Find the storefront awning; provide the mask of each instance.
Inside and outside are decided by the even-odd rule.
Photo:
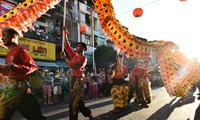
[[[50,62],[48,61],[36,61],[35,59],[35,63],[39,66],[46,67],[68,67],[68,65],[63,61]],[[0,65],[4,65],[5,63],[5,58],[1,58],[0,56]]]
[[[35,62],[38,66],[49,67],[58,67],[60,66],[55,63],[57,62],[53,62],[41,61],[35,61]]]
[[[60,67],[64,67],[68,68],[69,67],[66,62],[62,61],[56,61],[56,64]]]
[[[3,65],[5,64],[5,58],[0,58],[0,64]]]

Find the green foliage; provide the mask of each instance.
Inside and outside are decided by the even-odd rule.
[[[117,51],[116,51],[111,47],[103,45],[102,46],[98,46],[97,49],[96,48],[94,55],[95,53],[95,59],[97,70],[100,68],[107,68],[111,63],[115,63],[116,61]]]
[[[131,71],[136,63],[137,63],[137,59],[128,58],[124,58],[124,66],[125,64],[128,68],[130,72]]]

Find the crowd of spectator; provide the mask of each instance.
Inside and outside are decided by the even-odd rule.
[[[66,95],[69,96],[70,83],[69,82],[71,78],[71,69],[66,70],[62,70],[59,68],[55,68],[57,69],[50,70],[46,69],[42,69],[34,73],[30,78],[29,82],[29,86],[31,89],[33,94],[34,94],[43,98],[43,103],[46,104],[53,104],[61,102],[65,97]],[[85,71],[84,86],[84,99],[87,100],[110,96],[110,92],[112,87],[113,82],[112,79],[112,72],[111,68],[106,69],[102,68],[104,69],[100,69],[97,73],[95,70],[89,71]],[[159,80],[156,79],[156,75],[155,74],[151,81],[152,82],[156,81],[157,82],[162,82],[159,78]],[[126,80],[127,82],[130,80]],[[129,79],[128,76],[127,79]]]
[[[85,82],[85,90],[84,99],[88,100],[89,99],[93,99],[100,98],[105,96],[109,96],[110,95],[110,91],[112,87],[112,74],[111,69],[105,70],[106,69],[101,69],[97,74],[95,70],[91,71],[93,72],[88,72],[86,73]]]
[[[71,78],[71,69],[66,70],[68,71],[63,71],[59,68],[57,68],[53,70],[43,69],[38,71],[33,74],[28,81],[29,85],[30,90],[31,88],[32,93],[41,98],[42,98],[43,102],[44,105],[49,104],[55,104],[60,102],[64,100],[65,96],[69,96],[69,81]],[[101,69],[97,74],[97,72],[93,70],[89,72],[89,71],[86,72],[84,82],[84,99],[87,100],[110,96],[110,91],[112,87],[112,74],[111,69]]]
[[[44,29],[37,27],[33,28],[36,30],[30,29],[28,29],[28,31],[23,33],[23,36],[28,38],[35,39],[43,41],[55,43],[60,42],[58,41],[62,39],[62,38],[61,34],[59,32],[55,31],[55,33],[53,30],[49,30],[47,33]]]
[[[61,72],[60,68],[57,68],[53,70],[43,69],[38,71],[33,74],[32,75],[28,81],[29,85],[30,90],[31,88],[32,93],[39,97],[42,97],[43,99],[43,104],[50,104],[57,103],[61,102],[66,94],[69,94],[69,76],[68,76],[66,71]]]

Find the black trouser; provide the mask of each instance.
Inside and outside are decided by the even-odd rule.
[[[121,85],[125,84],[125,83],[124,79],[113,78],[113,85]]]
[[[109,96],[110,95],[110,91],[111,87],[110,88],[109,83],[105,83],[103,87],[104,87],[103,90],[104,90],[104,94],[105,96]]]
[[[70,120],[78,120],[78,110],[80,110],[80,111],[85,117],[89,117],[91,114],[91,110],[85,106],[84,101],[81,99],[80,99],[78,107],[76,114],[77,115],[73,115],[72,110],[71,112],[72,108],[72,104],[71,104],[73,101],[73,99],[70,99],[69,110],[69,116]]]
[[[31,94],[25,94],[22,99],[22,100],[17,106],[17,107],[11,110],[6,113],[5,118],[4,120],[10,120],[16,109],[18,109],[19,112],[28,120],[46,120],[46,117],[42,115],[41,109],[39,104],[36,98]]]

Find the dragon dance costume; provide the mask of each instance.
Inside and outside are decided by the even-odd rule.
[[[72,79],[70,81],[70,95],[71,95],[69,104],[69,108],[70,116],[69,114],[70,120],[77,120],[78,118],[78,110],[80,110],[80,111],[85,117],[89,117],[91,114],[91,110],[86,107],[85,106],[84,102],[83,102],[82,98],[84,91],[84,83],[83,78],[85,77],[84,73],[84,69],[86,65],[87,61],[87,58],[84,56],[79,56],[78,53],[74,52],[74,50],[70,47],[72,46],[66,45],[65,48],[66,48],[66,52],[69,56],[71,60],[72,61],[68,62],[69,67],[72,69]],[[79,65],[79,67],[76,66]]]
[[[114,112],[118,112],[121,109],[127,106],[128,105],[129,97],[129,88],[125,83],[124,79],[128,74],[128,70],[126,66],[121,64],[117,64],[115,68],[114,68],[113,85],[112,89],[111,90],[111,94],[114,106]]]
[[[19,105],[26,93],[27,89],[27,85],[25,80],[29,77],[30,73],[34,72],[37,68],[37,66],[31,57],[27,50],[26,50],[20,46],[17,46],[7,53],[5,61],[6,61],[6,64],[10,62],[12,62],[16,65],[15,66],[14,68],[10,68],[9,70],[4,68],[4,66],[0,66],[0,73],[2,73],[0,78],[0,119],[11,119],[12,115],[14,112],[14,111],[18,104]],[[4,76],[5,73],[8,76]],[[23,113],[23,109],[22,112],[20,111],[22,113]]]

